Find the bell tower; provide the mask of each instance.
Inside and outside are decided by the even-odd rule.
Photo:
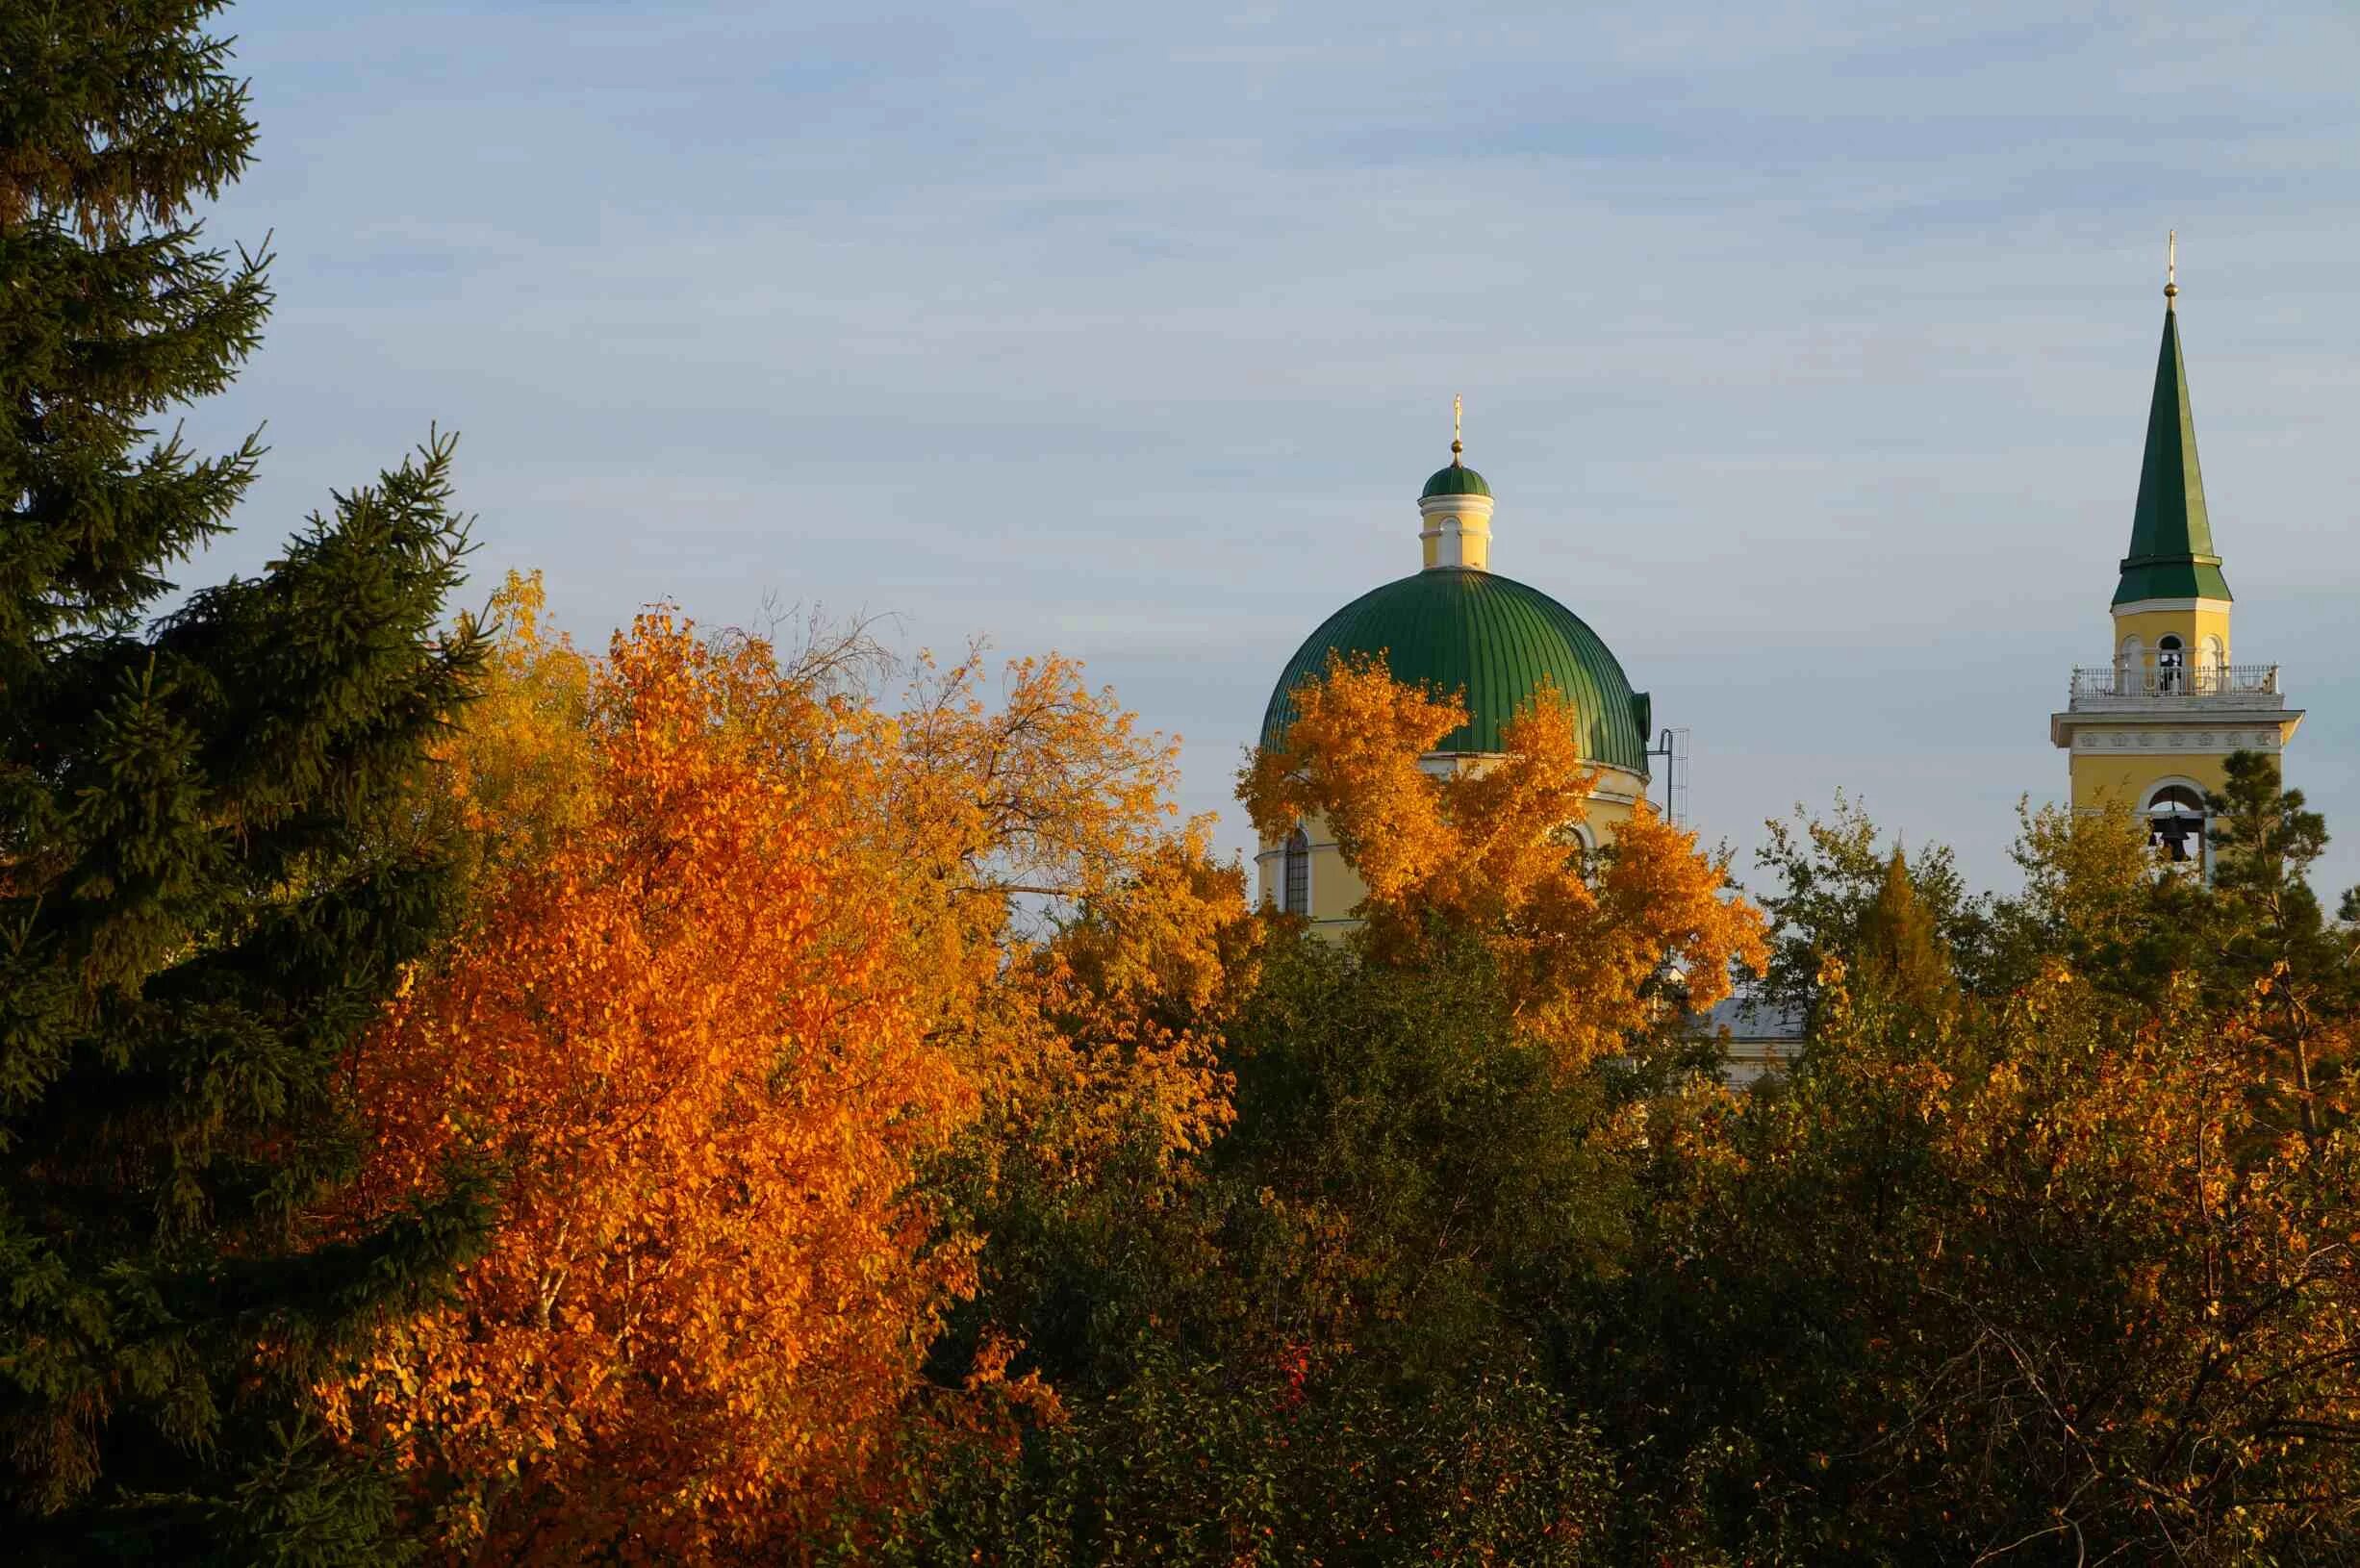
[[[2129,547],[2110,604],[2112,652],[2108,664],[2072,670],[2067,710],[2051,715],[2052,743],[2070,752],[2071,801],[2075,811],[2134,810],[2150,821],[2152,838],[2176,859],[2201,856],[2205,794],[2222,787],[2227,754],[2242,749],[2276,754],[2293,737],[2304,714],[2286,705],[2277,666],[2237,662],[2231,639],[2232,598],[2213,539],[2199,468],[2177,312],[2176,235],[2168,248],[2166,312]]]

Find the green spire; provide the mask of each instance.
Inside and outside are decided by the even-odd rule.
[[[2176,282],[2167,284],[2167,308],[2129,550],[2121,565],[2121,578],[2113,601],[2117,605],[2152,598],[2231,598],[2210,533],[2175,309]]]

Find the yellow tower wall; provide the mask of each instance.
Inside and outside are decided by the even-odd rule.
[[[2142,648],[2142,667],[2152,670],[2158,644],[2167,636],[2178,636],[2186,652],[2186,669],[2196,670],[2208,639],[2218,638],[2225,662],[2234,662],[2233,645],[2230,640],[2231,604],[2227,600],[2197,599],[2186,601],[2143,601],[2114,613],[2114,657],[2119,661],[2126,640],[2136,637]]]
[[[2189,780],[2207,792],[2218,792],[2225,782],[2225,754],[2144,752],[2136,754],[2074,755],[2070,763],[2071,800],[2075,810],[2136,809],[2161,784],[2169,780]]]
[[[2079,726],[2069,763],[2071,800],[2075,810],[2138,809],[2160,783],[2186,779],[2212,793],[2224,787],[2226,756],[2237,750],[2255,750],[2275,756],[2292,739],[2303,716],[2299,710],[2267,714],[2191,714],[2170,729],[2106,723],[2107,716],[2094,716]]]

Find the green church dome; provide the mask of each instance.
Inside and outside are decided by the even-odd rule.
[[[1330,654],[1383,654],[1394,678],[1460,696],[1470,721],[1437,743],[1441,751],[1494,752],[1501,750],[1500,731],[1545,678],[1563,694],[1577,713],[1577,736],[1584,758],[1646,775],[1649,697],[1633,693],[1618,661],[1584,621],[1540,591],[1482,569],[1431,569],[1383,585],[1339,609],[1313,632],[1287,663],[1266,710],[1260,744],[1275,746],[1295,716],[1291,694],[1299,683],[1325,670]]]
[[[1489,497],[1492,493],[1486,482],[1478,472],[1455,461],[1449,466],[1436,471],[1426,483],[1421,493],[1421,499],[1438,496],[1470,494]]]

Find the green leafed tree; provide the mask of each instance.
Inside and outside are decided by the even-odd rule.
[[[224,387],[255,345],[270,301],[263,257],[213,246],[193,215],[244,166],[255,134],[210,0],[0,0],[0,1466],[19,1519],[9,1549],[38,1560],[335,1561],[379,1555],[393,1492],[303,1424],[304,1392],[378,1315],[438,1288],[479,1227],[471,1196],[365,1233],[328,1233],[317,1218],[355,1154],[338,1076],[353,1034],[448,920],[455,892],[422,791],[428,745],[470,690],[479,657],[473,628],[438,631],[466,544],[450,502],[447,441],[316,516],[263,573],[181,596],[169,574],[228,525],[261,449],[196,455],[170,425],[176,411]]]
[[[1828,957],[1851,957],[1866,938],[1880,901],[1907,895],[1912,927],[1922,926],[1922,941],[1971,988],[1988,937],[1985,902],[1969,895],[1946,846],[1921,847],[1915,864],[1903,863],[1898,893],[1891,886],[1895,873],[1891,858],[1879,850],[1876,827],[1860,803],[1839,793],[1829,815],[1815,819],[1798,807],[1793,818],[1765,821],[1765,841],[1755,859],[1768,879],[1755,896],[1771,922],[1771,959],[1762,986],[1764,995],[1780,1004],[1815,1012],[1819,995],[1818,976]]]

